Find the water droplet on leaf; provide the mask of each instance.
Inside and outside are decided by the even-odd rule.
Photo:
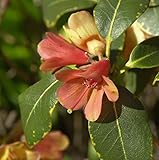
[[[72,114],[72,109],[68,109],[67,112],[67,113]]]

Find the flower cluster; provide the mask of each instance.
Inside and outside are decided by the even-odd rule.
[[[61,87],[57,90],[57,94],[59,102],[67,109],[72,110],[77,110],[83,107],[86,119],[91,121],[95,121],[99,118],[102,108],[102,100],[104,95],[106,95],[109,101],[114,102],[118,101],[119,95],[118,90],[114,84],[109,78],[110,63],[109,59],[103,57],[103,52],[105,48],[105,44],[103,38],[99,34],[96,27],[94,20],[90,13],[85,11],[81,11],[70,15],[68,22],[68,26],[65,26],[64,29],[70,40],[72,44],[68,42],[61,37],[52,33],[46,33],[46,38],[41,41],[38,46],[38,52],[42,59],[42,63],[40,69],[44,71],[58,71],[54,74],[58,80],[62,82]],[[75,69],[68,69],[58,70],[61,68],[68,65],[72,65],[73,64],[78,67]],[[93,56],[98,56],[99,62],[94,60],[87,54],[91,54]]]

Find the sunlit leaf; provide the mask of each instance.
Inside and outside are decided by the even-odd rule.
[[[88,159],[93,160],[99,160],[99,159],[93,145],[92,146],[91,140],[88,145]]]
[[[48,75],[48,76],[30,87],[19,96],[19,101],[21,113],[21,117],[25,135],[27,141],[30,146],[33,146],[49,132],[52,126],[52,115],[56,102],[57,102],[55,92],[59,84],[53,77],[52,75]]]
[[[107,160],[134,160],[132,159],[141,160],[148,160],[152,159],[152,154],[153,150],[152,143],[152,135],[149,127],[148,120],[146,114],[144,110],[137,109],[137,107],[135,106],[141,105],[138,100],[133,99],[133,94],[131,100],[129,95],[128,101],[126,96],[120,95],[120,98],[114,107],[112,104],[108,103],[107,106],[106,110],[109,110],[109,108],[113,108],[113,112],[110,112],[106,111],[106,113],[100,121],[94,123],[92,122],[89,123],[89,131],[92,142],[97,152],[100,159]],[[120,106],[122,110],[119,116],[119,110]],[[111,115],[115,117],[110,119]]]
[[[152,6],[150,7],[154,6],[158,6],[159,4],[159,0],[150,0],[150,2],[149,6]]]
[[[94,12],[96,20],[97,26],[102,36],[107,38],[113,40],[120,36],[126,28],[132,24],[145,10],[147,7],[149,3],[149,0],[112,0],[114,1],[108,0],[101,0],[97,5],[95,8]]]
[[[158,43],[159,41],[159,37],[154,37],[152,38],[147,40],[143,42],[136,46],[132,52],[128,61],[126,64],[126,67],[131,68],[150,68],[159,66],[159,47]]]
[[[157,7],[148,8],[145,12],[137,21],[137,23],[138,21],[144,30],[146,32],[151,35],[158,36],[159,34],[159,23],[155,23],[158,22],[159,22],[159,6]]]
[[[153,84],[154,85],[158,80],[159,82],[159,72],[158,72],[154,79]]]
[[[84,1],[78,0],[43,0],[42,3],[43,11],[44,15],[44,19],[46,23],[47,27],[53,27],[61,16],[64,15],[64,14],[69,12],[78,10],[83,9],[89,8],[95,5],[97,3],[93,0],[82,0]]]

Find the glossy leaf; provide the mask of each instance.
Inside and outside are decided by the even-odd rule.
[[[159,72],[158,72],[154,79],[153,84],[154,85],[158,80],[159,82]]]
[[[143,42],[136,46],[132,52],[128,61],[126,64],[126,67],[131,68],[150,68],[159,66],[159,44],[158,46],[159,37],[154,37],[152,38],[147,40]]]
[[[44,78],[40,81],[30,87],[19,96],[19,102],[20,106],[22,123],[24,130],[25,136],[27,141],[30,146],[33,146],[49,132],[52,126],[52,114],[55,107],[56,101],[57,103],[55,92],[59,84],[57,80],[54,79],[52,75],[48,75],[48,76]]]
[[[109,39],[113,40],[120,36],[124,31],[129,26],[144,12],[148,5],[149,4],[149,0],[112,0],[114,1],[108,0],[101,0],[97,5],[95,8],[94,12],[97,26],[99,31],[103,37],[107,37]]]
[[[94,6],[97,3],[93,0],[82,0],[84,1],[78,0],[43,0],[42,3],[43,12],[44,16],[44,19],[46,23],[47,27],[54,27],[54,26],[60,17],[66,13],[78,10],[83,9],[89,8]]]
[[[155,71],[154,71],[155,69],[134,69],[130,70],[129,69],[126,73],[125,71],[125,87],[132,93],[136,95],[140,95],[144,90],[147,85],[152,79],[152,78],[154,75]],[[142,76],[142,80],[141,82],[141,78]]]
[[[159,23],[155,23],[158,22],[159,22],[159,6],[157,7],[148,8],[145,12],[137,21],[138,22],[139,22],[142,27],[146,33],[147,33],[154,36],[158,36],[159,34]]]
[[[137,76],[135,72],[134,72],[129,71],[125,73],[125,86],[131,93],[135,93],[137,86],[136,82],[137,84]]]
[[[123,50],[125,37],[125,34],[121,34],[117,39],[112,42],[111,49],[114,50]]]
[[[116,106],[113,107],[113,105],[109,103],[107,105],[106,110],[109,110],[109,108],[114,108],[112,113],[107,111],[100,122],[89,122],[89,131],[92,142],[97,152],[99,157],[104,160],[108,159],[113,160],[134,160],[132,159],[141,160],[148,160],[152,159],[152,153],[153,149],[152,144],[152,137],[148,123],[148,120],[144,110],[135,109],[135,106],[142,105],[138,102],[132,98],[127,101],[132,101],[127,103],[123,102],[126,101],[127,97],[126,96],[122,97],[123,96],[122,94],[119,100],[116,105]],[[115,117],[119,117],[118,119],[114,118],[114,120],[110,120],[110,115],[111,115]],[[120,106],[122,109],[120,116],[118,115],[119,111],[118,112]]]

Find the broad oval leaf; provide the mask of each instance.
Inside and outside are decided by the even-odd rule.
[[[102,36],[107,38],[113,40],[120,36],[124,31],[128,27],[143,13],[148,6],[149,2],[149,0],[101,0],[97,5],[94,10],[95,17],[96,21],[97,27]]]
[[[154,37],[152,38],[147,40],[141,43],[134,48],[127,63],[126,62],[126,67],[131,68],[151,68],[159,66],[159,37]]]
[[[92,7],[97,3],[93,0],[82,0],[84,1],[78,0],[43,0],[42,3],[43,12],[44,16],[45,24],[46,22],[47,27],[54,27],[59,18],[66,13],[74,11],[88,8]]]
[[[131,102],[129,107],[126,104],[119,100],[121,102],[117,102],[117,106],[114,106],[114,115],[117,115],[117,111],[120,103],[122,110],[120,117],[111,121],[106,121],[106,119],[110,117],[110,113],[105,114],[105,115],[101,122],[89,122],[89,131],[92,142],[101,160],[151,160],[152,158],[153,147],[152,146],[152,135],[148,124],[148,120],[144,110],[135,109],[135,106],[134,106],[136,102],[132,103]],[[113,107],[112,105],[108,104],[107,107]],[[141,106],[141,103],[137,103],[136,106],[140,104]],[[121,98],[126,99],[126,96]],[[133,99],[130,100],[133,101]]]
[[[35,145],[38,141],[44,137],[51,129],[52,125],[52,114],[55,107],[55,105],[57,101],[55,93],[58,86],[59,86],[59,82],[57,80],[56,81],[52,75],[48,75],[48,76],[44,78],[35,84],[30,87],[19,96],[19,102],[21,114],[22,123],[24,131],[25,136],[28,143],[31,146]]]
[[[154,85],[158,80],[159,82],[159,72],[158,72],[154,79],[153,84]]]
[[[158,22],[159,22],[159,6],[155,7],[152,7],[147,9],[143,15],[141,15],[137,21],[139,23],[146,33],[147,33],[154,36],[158,36],[159,34],[159,23],[155,23]]]

